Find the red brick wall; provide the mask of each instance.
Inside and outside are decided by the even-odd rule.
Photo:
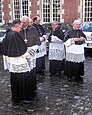
[[[31,17],[35,16],[36,14],[37,16],[37,11],[38,7],[37,4],[37,0],[31,0],[31,9],[30,7],[31,11]]]
[[[80,18],[80,14],[78,12],[78,7],[80,4],[80,0],[64,0],[64,15],[63,16],[64,22],[67,22],[72,23],[75,19]]]
[[[64,20],[64,22],[67,22],[71,23],[75,20],[73,19],[80,18],[80,14],[78,12],[78,7],[80,3],[80,0],[64,0],[64,4],[63,7],[64,11],[64,15],[62,17]],[[10,13],[9,15],[10,11],[9,7],[10,1],[11,0],[3,0],[3,7],[4,17],[3,18],[5,22],[9,22],[10,19],[11,21]],[[37,10],[39,10],[39,7],[37,5],[37,1],[40,1],[38,0],[29,0],[31,1],[31,5],[30,9],[31,13],[30,16],[32,17],[36,15],[37,15]]]
[[[10,13],[9,15],[10,11],[9,7],[10,1],[11,0],[3,0],[2,5],[3,3],[3,7],[4,17],[3,18],[4,22],[9,22],[10,18]]]

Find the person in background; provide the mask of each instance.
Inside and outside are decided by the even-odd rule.
[[[32,89],[32,85],[29,84],[33,84],[30,72],[31,71],[28,61],[30,59],[30,55],[27,51],[27,47],[24,41],[20,35],[19,33],[21,30],[22,29],[21,22],[20,20],[15,20],[12,23],[12,25],[11,29],[10,29],[6,32],[6,36],[4,40],[3,41],[2,45],[2,49],[4,64],[4,68],[5,70],[9,70],[10,74],[10,81],[11,87],[12,99],[13,105],[17,105],[26,100],[29,101],[31,101],[33,98],[35,94],[33,90]]]
[[[31,25],[32,27],[33,23],[33,19],[31,18],[29,18],[29,25]]]
[[[36,55],[37,60],[36,61],[36,72],[40,74],[43,74],[44,76],[45,64],[45,55],[47,54],[46,47],[46,37],[47,37],[44,29],[40,23],[40,17],[39,16],[35,16],[33,19],[33,25],[37,30],[39,34],[39,38],[41,43],[42,44],[38,46],[38,51]]]
[[[37,31],[35,27],[32,26],[32,23],[30,26],[29,21],[29,17],[25,16],[22,16],[21,19],[22,30],[20,32],[20,36],[21,34],[22,38],[25,42],[27,46],[27,51],[28,51],[30,55],[30,59],[28,60],[31,71],[30,72],[32,83],[30,85],[33,92],[34,90],[35,94],[37,89],[36,76],[36,54],[37,48],[40,43],[39,36]],[[31,18],[30,19],[31,21]]]
[[[66,49],[66,61],[64,75],[65,75],[67,76],[69,81],[72,81],[74,77],[74,81],[79,81],[83,80],[81,76],[85,75],[84,74],[84,59],[85,61],[84,52],[84,43],[86,39],[86,36],[84,34],[80,29],[80,24],[81,24],[80,20],[74,20],[73,25],[73,29],[68,32],[65,37],[65,42],[64,42]]]
[[[56,75],[54,76],[60,76],[62,71],[64,70],[64,65],[65,55],[65,51],[63,42],[64,38],[64,34],[62,30],[60,28],[58,22],[55,21],[51,23],[52,30],[48,39],[49,43],[49,70],[50,76]]]

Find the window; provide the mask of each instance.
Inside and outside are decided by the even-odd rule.
[[[20,1],[18,0],[14,0],[14,15],[15,19],[19,19],[20,17]]]
[[[28,10],[29,12],[28,5],[28,0],[14,0],[13,3],[13,7],[14,11],[13,14],[14,14],[13,18],[16,19],[21,19],[19,18],[23,15],[27,15],[28,17],[29,13]]]
[[[59,14],[60,8],[60,0],[53,0],[53,20],[60,22],[60,12]]]
[[[85,0],[83,6],[84,13],[83,14],[83,18],[84,22],[87,21],[92,21],[92,0]]]
[[[50,0],[44,0],[43,3],[43,22],[50,22]]]
[[[28,0],[22,0],[22,3],[23,15],[27,15],[28,17]]]
[[[60,22],[60,1],[62,0],[42,0],[42,10],[43,8],[42,12],[42,16],[43,22],[47,22],[56,21]]]
[[[1,0],[0,1],[0,23],[2,23],[2,6],[1,3],[2,5]]]

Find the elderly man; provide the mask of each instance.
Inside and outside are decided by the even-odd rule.
[[[69,77],[68,78],[69,81],[72,80],[73,77],[75,77],[75,81],[83,80],[82,79],[81,75],[82,77],[84,74],[84,59],[85,61],[84,52],[84,43],[86,39],[86,37],[80,29],[80,24],[81,24],[80,20],[74,20],[73,25],[73,29],[68,32],[65,37],[65,44],[64,42],[66,49],[66,62],[64,74]]]
[[[32,91],[30,93],[31,96],[33,92],[33,98],[34,96],[34,92],[35,92],[37,88],[36,83],[36,54],[37,48],[40,43],[39,36],[37,31],[36,28],[31,25],[29,25],[29,17],[25,16],[24,15],[21,19],[22,31],[21,30],[20,34],[25,42],[27,46],[27,50],[30,54],[31,57],[30,60],[28,60],[30,66],[31,72],[30,71],[31,76],[31,79],[32,83],[30,84],[32,89]]]

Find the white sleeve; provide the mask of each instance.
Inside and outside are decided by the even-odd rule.
[[[74,39],[73,38],[69,38],[65,43],[64,41],[64,45],[67,47],[71,45],[72,44],[74,44]]]

